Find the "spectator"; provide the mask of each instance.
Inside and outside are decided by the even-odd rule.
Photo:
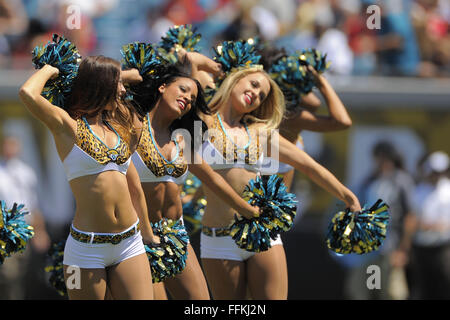
[[[381,4],[381,27],[378,31],[378,43],[377,47],[378,53],[378,58],[382,75],[401,76],[417,76],[420,60],[419,51],[414,31],[409,14],[411,5],[411,0],[383,0],[378,3]]]
[[[350,269],[346,281],[346,289],[347,297],[351,299],[392,299],[390,292],[391,271],[395,263],[395,258],[400,245],[400,240],[403,234],[403,225],[404,217],[412,211],[412,195],[414,184],[412,177],[403,169],[403,162],[401,157],[392,144],[383,141],[376,144],[373,150],[373,155],[376,165],[376,167],[372,175],[362,184],[360,197],[365,204],[373,204],[378,199],[384,200],[389,206],[390,220],[388,225],[387,236],[381,248],[376,252],[370,253],[360,257],[351,257],[360,263]],[[370,265],[376,265],[380,267],[381,273],[381,286],[380,290],[369,290],[366,285],[367,275],[367,267]]]
[[[414,26],[418,41],[421,57],[421,62],[419,70],[419,75],[425,77],[433,77],[437,76],[448,75],[450,60],[450,36],[448,32],[448,21],[444,18],[445,8],[441,14],[440,10],[442,6],[438,0],[418,0],[413,7],[412,13],[412,21]]]
[[[450,161],[446,153],[438,151],[432,153],[426,160],[423,167],[425,175],[424,179],[417,187],[414,194],[415,204],[414,214],[411,218],[413,222],[411,229],[416,231],[412,239],[411,258],[414,289],[413,299],[450,299],[450,180],[448,174]],[[409,247],[405,247],[407,254]]]

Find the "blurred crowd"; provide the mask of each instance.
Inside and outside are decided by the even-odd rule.
[[[201,44],[203,53],[211,55],[211,47],[223,40],[233,40],[257,36],[262,39],[283,47],[292,52],[301,48],[315,47],[327,53],[332,64],[330,72],[342,75],[360,75],[446,77],[450,76],[450,1],[446,0],[228,0],[156,0],[152,1],[136,0],[0,0],[0,68],[30,69],[30,52],[35,45],[48,42],[53,32],[63,34],[75,43],[83,55],[103,54],[120,59],[119,49],[122,45],[134,41],[156,42],[172,25],[193,24],[203,36]]]

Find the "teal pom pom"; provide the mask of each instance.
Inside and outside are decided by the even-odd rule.
[[[329,249],[341,254],[346,254],[353,253],[362,254],[378,250],[386,236],[386,230],[389,219],[388,205],[380,199],[372,206],[368,210],[364,207],[361,212],[350,212],[348,209],[337,213],[332,219],[328,227],[326,242]]]
[[[189,173],[188,177],[185,180],[182,187],[181,196],[183,197],[187,195],[194,195],[198,189],[201,185],[202,184],[200,180],[195,176],[193,174]]]
[[[140,75],[144,78],[156,78],[160,75],[158,71],[159,71],[162,66],[162,62],[159,56],[157,51],[152,44],[150,44],[139,42],[135,42],[123,46],[120,51],[122,56],[122,67],[124,70],[134,68],[138,70]]]
[[[270,242],[270,238],[275,239],[282,232],[286,232],[292,227],[297,208],[297,202],[293,193],[288,193],[286,187],[283,183],[282,179],[276,174],[271,176],[257,176],[254,180],[250,180],[244,191],[243,196],[248,203],[261,209],[261,213],[259,217],[250,219],[235,216],[235,220],[231,227],[231,236],[239,247],[248,251],[256,252],[265,251],[271,247]]]
[[[201,198],[195,201],[189,201],[183,205],[183,218],[188,235],[191,236],[197,233],[201,229],[202,225],[202,218],[204,214],[207,202],[205,197],[201,197]]]
[[[181,47],[188,51],[194,51],[198,52],[200,49],[198,46],[198,44],[201,39],[201,34],[196,32],[196,28],[189,24],[179,26],[175,26],[169,29],[165,36],[161,38],[159,46],[168,52],[173,48]]]
[[[183,204],[183,218],[186,230],[189,236],[191,236],[198,232],[201,228],[201,222],[206,206],[206,197],[202,197],[196,200],[192,200]],[[181,193],[181,197],[190,196],[194,196],[198,189],[201,187],[202,183],[197,177],[190,173],[187,178],[183,184]]]
[[[175,64],[178,60],[178,56],[177,52],[179,48],[183,48],[187,51],[192,51],[197,52],[201,49],[198,46],[198,44],[201,39],[201,34],[197,33],[195,28],[194,28],[189,24],[184,25],[171,27],[166,34],[166,36],[162,37],[158,47],[158,52],[162,60],[167,64]]]
[[[146,252],[149,259],[152,273],[153,283],[161,282],[178,274],[183,271],[186,265],[187,253],[187,247],[189,240],[188,235],[180,220],[175,222],[169,219],[164,218],[160,221],[152,225],[154,234],[160,238],[160,244],[156,245],[145,245]]]
[[[45,98],[55,105],[56,105],[64,109],[66,100],[71,91],[73,81],[77,75],[79,62],[81,57],[76,46],[65,38],[65,37],[54,34],[51,42],[50,40],[46,45],[35,47],[32,52],[32,60],[33,64],[36,69],[41,69],[44,65],[48,64],[59,69],[59,76],[55,79],[50,79],[45,85],[42,94]]]
[[[326,72],[330,64],[326,61],[326,55],[322,55],[317,49],[308,49],[306,50],[298,51],[294,54],[280,59],[269,68],[268,72],[280,87],[284,94],[289,107],[295,107],[299,105],[302,96],[311,92],[315,85],[314,78],[307,70],[305,67],[311,65],[314,69],[320,73]]]
[[[62,242],[54,243],[48,252],[48,255],[50,262],[45,268],[45,272],[49,273],[49,282],[53,288],[55,288],[58,293],[62,296],[67,296],[67,289],[65,283],[64,277],[63,262],[65,243],[65,241],[60,241]]]
[[[15,253],[24,251],[28,242],[34,235],[34,228],[25,222],[24,215],[29,213],[24,210],[24,204],[17,205],[15,202],[12,208],[8,209],[5,201],[1,200],[0,203],[1,208],[0,225],[0,266],[4,261],[5,259]]]
[[[249,67],[254,66],[258,64],[261,57],[257,52],[255,42],[252,38],[245,41],[244,40],[236,41],[225,41],[216,47],[214,49],[215,54],[213,58],[216,62],[221,63],[223,72],[226,74],[232,72],[237,69]]]

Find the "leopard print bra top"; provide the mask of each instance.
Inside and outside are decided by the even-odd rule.
[[[148,113],[143,122],[143,129],[138,146],[135,152],[132,156],[132,160],[140,177],[141,182],[172,182],[178,184],[182,184],[186,178],[188,173],[188,167],[187,163],[183,157],[183,151],[179,146],[177,139],[173,140],[175,144],[177,153],[171,161],[169,161],[160,153],[153,135],[150,123],[149,115]]]
[[[117,143],[115,147],[110,149],[92,130],[85,118],[77,119],[77,124],[76,141],[72,149],[63,161],[64,170],[69,181],[78,177],[96,174],[106,171],[118,171],[126,175],[131,159],[131,153],[128,145],[111,125],[105,121],[105,123],[110,129],[114,131],[117,137]]]
[[[264,158],[259,138],[259,136],[255,130],[249,130],[245,124],[245,126],[248,138],[248,143],[244,146],[237,146],[229,137],[224,127],[219,114],[217,112],[214,116],[213,126],[208,129],[209,135],[207,140],[203,143],[202,150],[202,158],[215,170],[229,169],[237,167],[264,174],[263,166]]]

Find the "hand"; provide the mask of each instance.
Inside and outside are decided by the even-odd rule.
[[[50,75],[49,79],[56,79],[58,77],[59,73],[59,69],[48,64],[47,64],[41,69],[43,69],[50,73]]]
[[[362,209],[358,199],[355,197],[351,197],[351,199],[347,201],[346,200],[346,205],[352,213],[353,212],[360,212]]]
[[[199,70],[201,70],[212,74],[215,76],[221,76],[223,73],[221,64],[216,62],[208,57],[204,55],[197,52],[186,52],[187,57],[193,66],[194,66]]]
[[[160,244],[161,242],[160,238],[158,236],[154,235],[152,236],[143,236],[143,240],[144,244],[146,244],[152,246],[156,246]]]
[[[130,83],[132,84],[142,82],[143,80],[142,76],[140,75],[138,70],[134,68],[128,70],[124,70],[120,73],[122,73],[122,81],[126,83]]]
[[[324,76],[318,72],[310,65],[308,65],[307,67],[306,65],[307,72],[311,74],[314,78],[315,83],[318,88],[322,87],[323,85],[326,80]]]
[[[254,206],[254,212],[253,216],[254,218],[258,218],[262,212],[262,209],[260,207],[256,206]]]

